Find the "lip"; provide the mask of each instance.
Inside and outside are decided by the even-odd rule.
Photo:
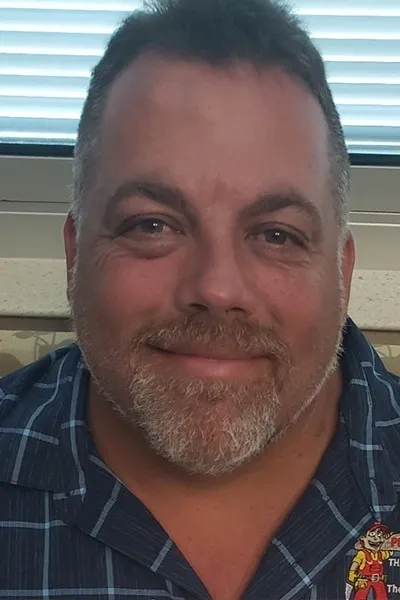
[[[251,360],[255,358],[265,358],[265,355],[253,352],[241,352],[236,349],[220,346],[211,346],[199,344],[179,344],[167,348],[163,348],[158,346],[150,346],[154,349],[167,354],[174,354],[182,356],[188,356],[204,358],[212,360]]]
[[[151,347],[152,352],[161,358],[172,367],[174,366],[194,376],[220,378],[229,380],[255,377],[261,370],[265,373],[266,366],[269,361],[268,356],[252,355],[231,351],[221,348],[177,348],[173,350],[166,350],[155,347]]]

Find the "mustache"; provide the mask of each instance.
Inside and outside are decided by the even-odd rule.
[[[209,314],[194,314],[160,323],[156,323],[137,329],[132,344],[137,351],[144,345],[154,346],[164,350],[172,350],[176,347],[183,346],[200,345],[204,347],[219,347],[249,355],[274,357],[277,361],[290,365],[290,357],[289,348],[283,337],[276,328],[260,326],[242,317],[237,317],[231,320],[224,320]]]

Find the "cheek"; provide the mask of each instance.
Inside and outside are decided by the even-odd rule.
[[[85,296],[90,301],[92,314],[96,315],[97,319],[103,319],[116,331],[130,328],[130,324],[144,323],[153,315],[161,310],[165,312],[174,278],[173,264],[166,267],[163,260],[151,261],[136,260],[125,253],[118,253],[98,261],[91,266],[89,275],[85,278],[85,273],[81,273],[81,280],[86,291]]]
[[[316,270],[306,270],[283,274],[280,278],[276,279],[275,284],[272,288],[271,301],[271,309],[274,316],[281,325],[289,343],[296,354],[303,355],[307,350],[311,352],[316,346],[329,345],[336,341],[337,331],[335,325],[340,319],[340,297],[338,289],[337,274],[327,267]]]

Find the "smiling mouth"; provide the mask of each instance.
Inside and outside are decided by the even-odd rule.
[[[241,379],[250,380],[264,375],[269,371],[268,363],[270,362],[269,357],[230,350],[226,348],[194,347],[180,347],[164,349],[153,346],[149,346],[151,353],[156,356],[159,356],[167,366],[169,365],[195,377],[207,377],[230,380]]]
[[[196,358],[214,361],[250,361],[256,359],[269,358],[264,355],[253,353],[246,353],[222,347],[216,347],[194,346],[180,346],[168,348],[162,348],[154,346],[149,346],[154,350],[166,354],[191,358]]]

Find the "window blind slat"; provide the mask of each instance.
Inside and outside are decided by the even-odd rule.
[[[2,76],[2,85],[0,89],[0,96],[10,97],[15,96],[28,98],[76,98],[84,100],[85,96],[85,88],[81,78],[66,77],[62,76],[44,77],[9,75]]]
[[[74,143],[79,115],[86,92],[91,69],[101,56],[110,34],[126,14],[142,5],[139,0],[0,0],[0,142]],[[326,62],[328,76],[343,122],[348,147],[351,152],[400,153],[400,0],[307,0],[292,0],[292,4],[309,31]]]
[[[400,62],[394,63],[367,63],[354,61],[345,63],[327,62],[327,68],[328,78],[331,84],[336,83],[346,83],[350,85],[355,84],[376,84],[384,86],[388,84],[395,85],[400,85]]]
[[[17,117],[21,119],[68,119],[76,121],[80,118],[81,101],[76,99],[60,98],[30,98],[14,96],[0,96],[0,116],[5,117]]]
[[[400,40],[386,40],[383,44],[381,40],[374,40],[352,39],[348,40],[344,43],[342,39],[328,39],[315,37],[313,41],[317,45],[325,60],[326,61],[343,63],[344,62],[386,62],[393,63],[400,62]]]
[[[75,56],[75,55],[101,57],[109,36],[102,34],[57,33],[26,32],[24,33],[12,31],[2,31],[0,39],[0,53],[7,54],[44,54]]]
[[[87,11],[81,10],[40,10],[8,8],[1,9],[1,29],[4,31],[25,33],[26,32],[59,33],[78,33],[101,34],[110,35],[124,15],[123,12],[96,10]]]
[[[15,137],[18,131],[30,134],[37,132],[43,132],[43,138],[42,142],[47,139],[48,135],[55,136],[59,135],[66,136],[72,141],[74,140],[77,120],[65,119],[59,119],[55,120],[46,118],[36,118],[34,119],[22,117],[0,117],[0,131],[5,139],[4,141],[9,141],[10,137]],[[40,143],[39,138],[36,142]]]
[[[305,15],[302,17],[312,37],[318,39],[362,40],[400,40],[400,16],[391,17],[339,16],[323,16]]]
[[[397,0],[379,0],[379,5],[377,5],[377,0],[294,0],[291,4],[295,7],[300,15],[306,15],[313,14],[329,16],[341,15],[360,16],[375,16],[379,15],[388,16],[400,16],[400,7]]]
[[[46,78],[60,76],[61,73],[63,77],[81,78],[84,80],[82,84],[85,88],[91,69],[94,63],[93,57],[79,56],[57,56],[49,55],[44,59],[42,55],[36,55],[12,54],[5,57],[0,54],[0,89],[2,86],[2,76],[14,75],[18,77],[33,76]]]

